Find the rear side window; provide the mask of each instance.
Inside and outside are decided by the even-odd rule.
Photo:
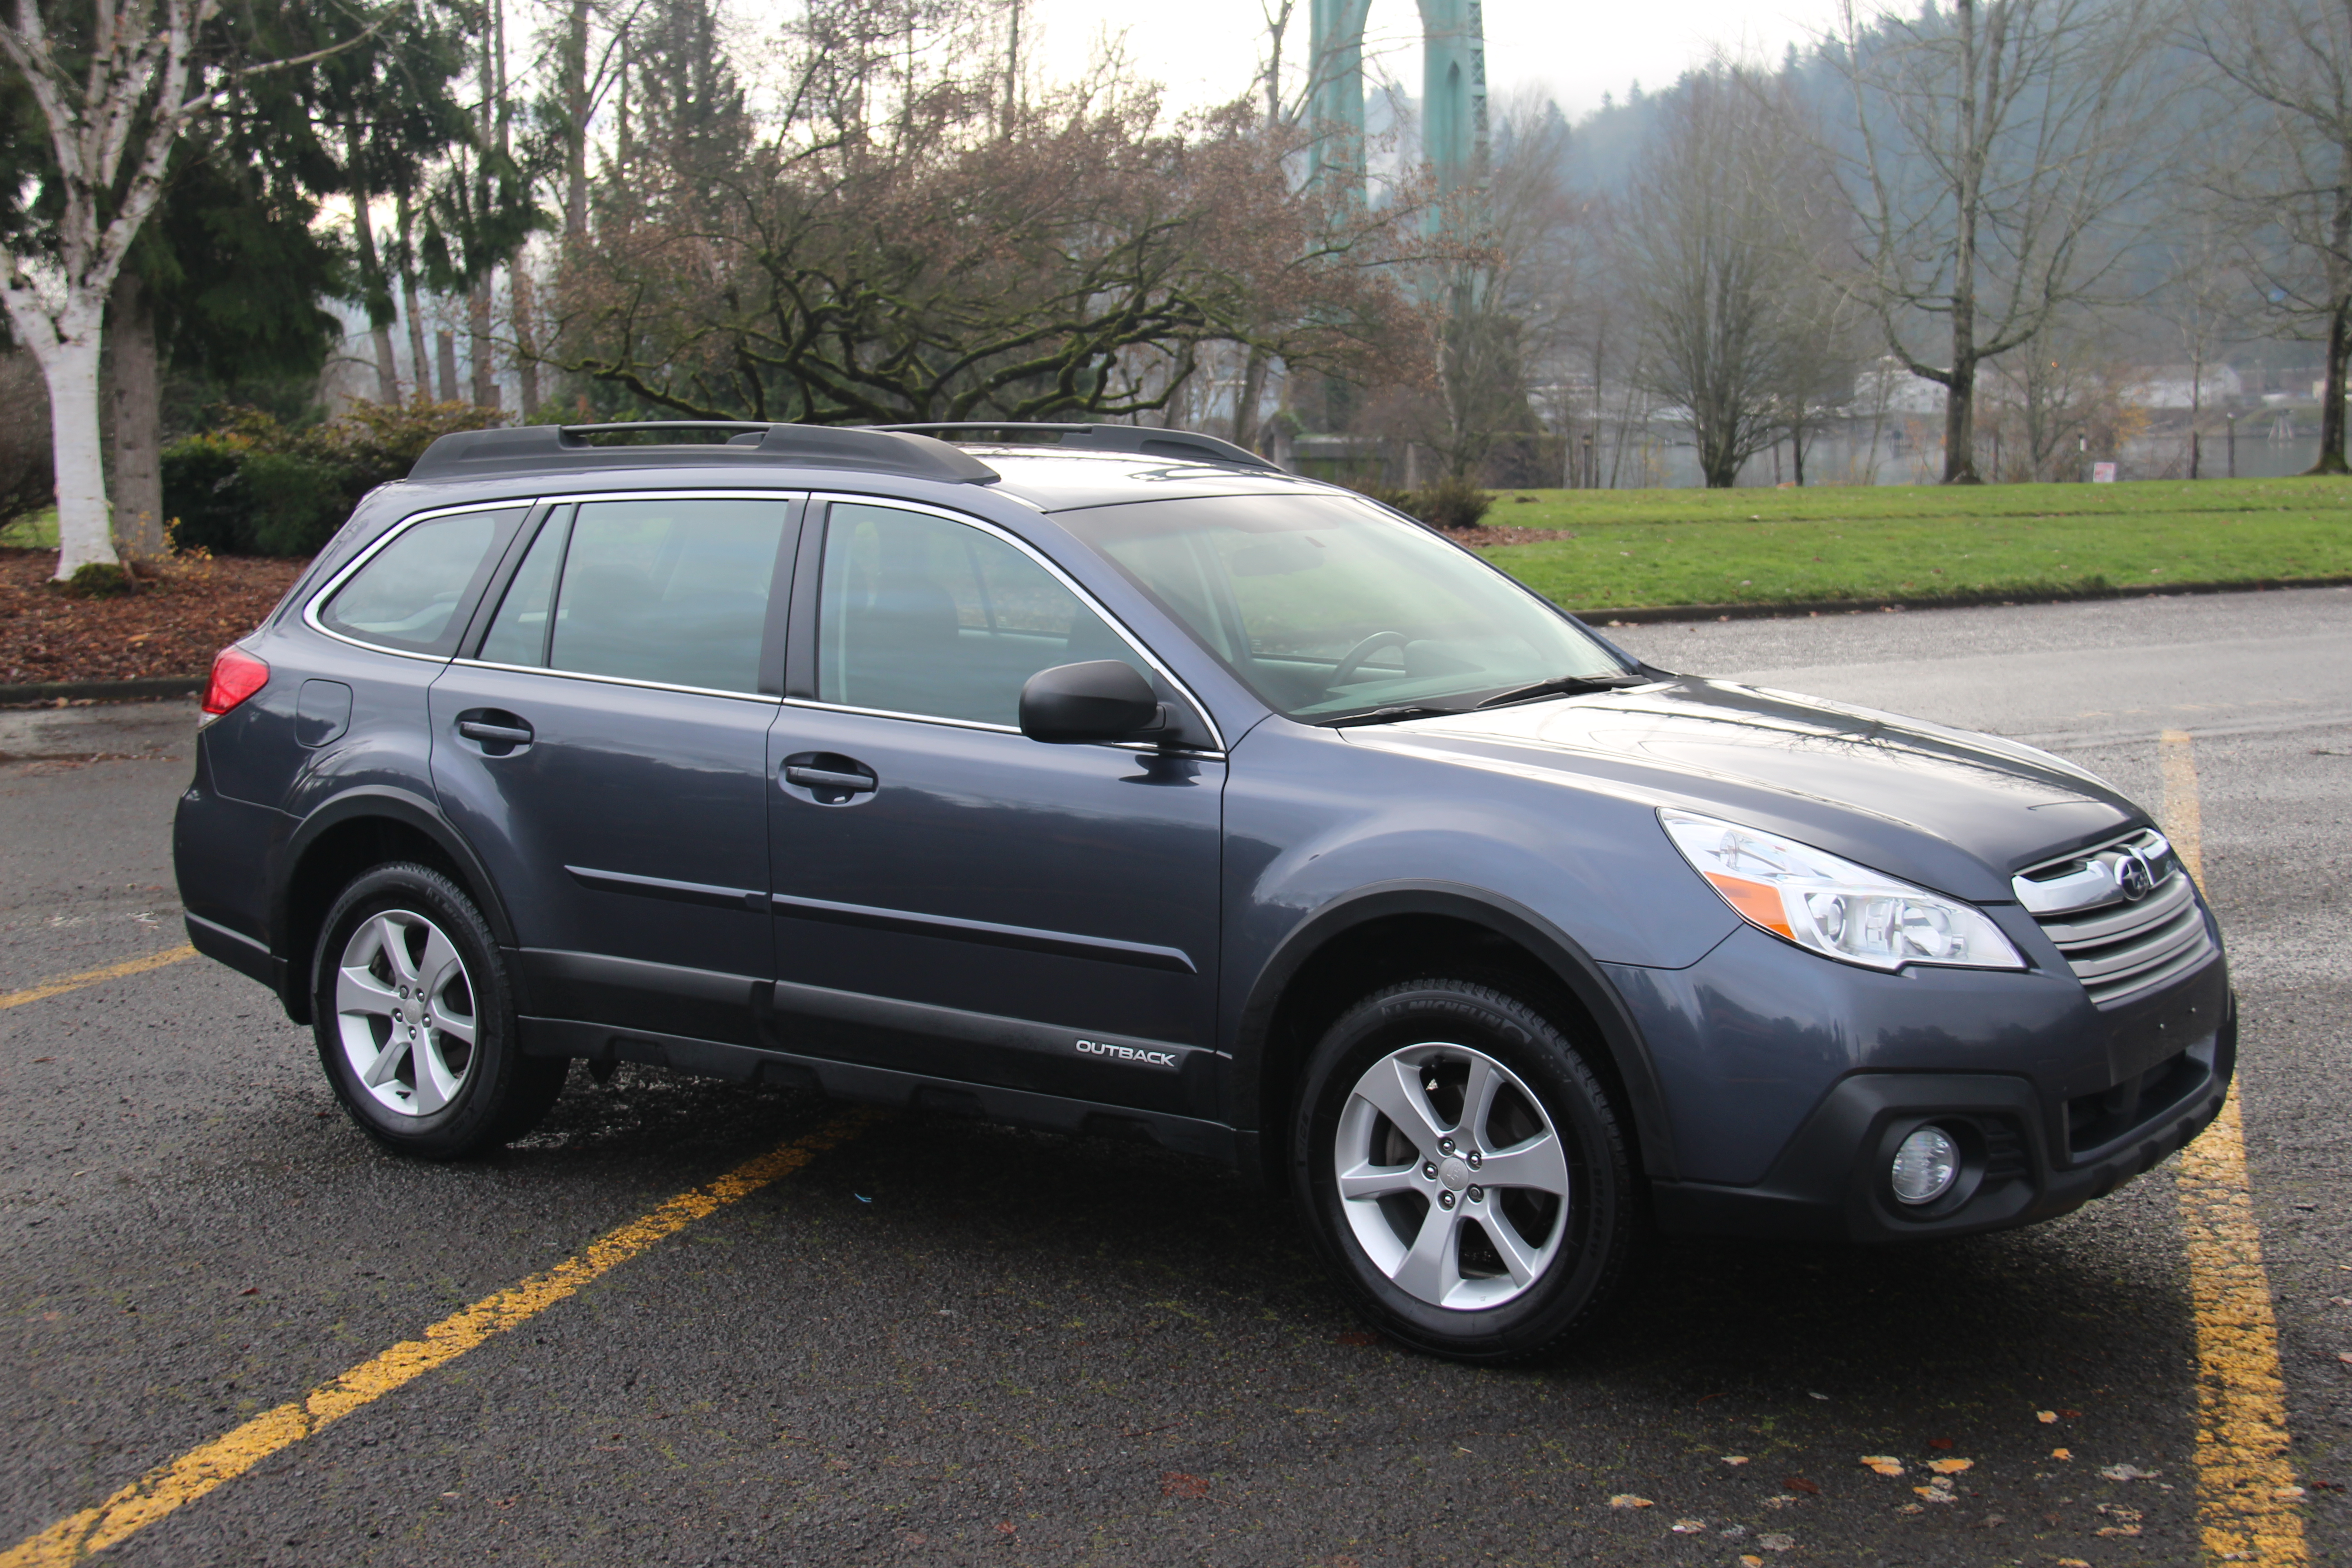
[[[653,498],[584,503],[552,513],[528,552],[483,644],[482,658],[667,685],[748,694],[758,691],[771,593],[792,507],[786,500]]]
[[[567,506],[557,509],[542,524],[509,587],[477,657],[488,662],[532,667],[545,665],[548,630],[555,582],[568,536],[572,507]]]
[[[498,556],[496,548],[525,517],[526,508],[509,508],[432,518],[410,525],[369,559],[334,595],[320,612],[321,624],[351,638],[396,649],[441,656],[450,655],[463,625],[458,612],[470,602]]]

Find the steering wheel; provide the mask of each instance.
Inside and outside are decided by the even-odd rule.
[[[1322,694],[1328,696],[1348,683],[1372,654],[1390,645],[1406,647],[1413,640],[1405,634],[1391,630],[1372,633],[1354,646],[1340,661]]]

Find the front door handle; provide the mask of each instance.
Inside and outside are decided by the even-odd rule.
[[[871,795],[878,789],[878,779],[874,771],[854,757],[822,752],[807,752],[788,756],[782,761],[781,784],[807,790],[817,805],[842,805]]]
[[[869,774],[838,772],[811,766],[789,765],[783,770],[786,782],[813,789],[851,793],[871,792],[877,787],[877,780]]]

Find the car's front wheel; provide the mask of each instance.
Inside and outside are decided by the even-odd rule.
[[[313,1027],[323,1067],[346,1110],[378,1142],[399,1152],[431,1159],[452,1159],[508,1142],[529,1131],[558,1098],[569,1062],[522,1055],[503,962],[486,921],[464,890],[441,873],[420,864],[397,863],[373,868],[345,888],[325,920],[314,972]]]
[[[1631,1268],[1641,1226],[1635,1172],[1617,1105],[1577,1044],[1540,1010],[1505,992],[1465,979],[1430,978],[1391,987],[1365,998],[1330,1027],[1309,1061],[1293,1137],[1294,1173],[1313,1235],[1361,1310],[1394,1338],[1429,1351],[1470,1361],[1503,1360],[1532,1353],[1593,1318],[1621,1288]]]

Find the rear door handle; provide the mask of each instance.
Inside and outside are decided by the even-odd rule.
[[[786,765],[783,775],[788,783],[809,788],[856,794],[875,791],[878,782],[873,775],[840,772],[803,765]]]
[[[511,713],[495,710],[476,710],[459,716],[456,728],[459,735],[477,743],[485,756],[495,758],[510,756],[534,742],[534,731],[527,722]]]

